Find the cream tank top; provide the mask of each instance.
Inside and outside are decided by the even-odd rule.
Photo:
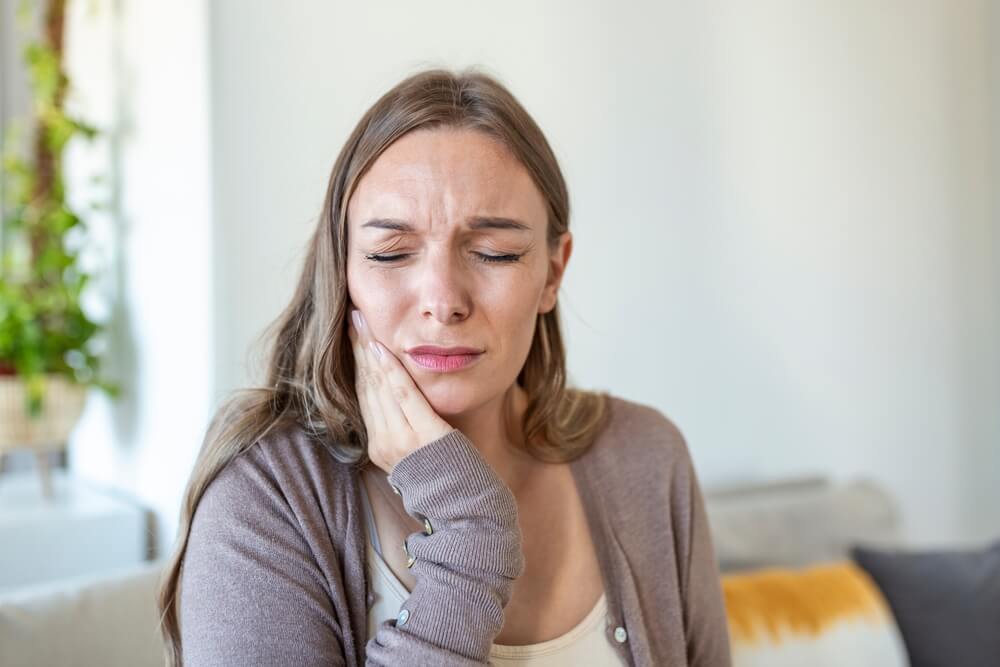
[[[619,658],[605,636],[606,612],[606,599],[603,592],[596,605],[577,625],[559,637],[539,643],[518,646],[493,644],[489,656],[489,663],[498,667],[563,667],[585,665],[596,667],[608,667],[621,665]],[[366,490],[363,486],[362,493],[370,539],[366,544],[366,560],[375,601],[368,614],[367,635],[369,640],[384,620],[396,618],[409,593],[382,558],[373,514]]]

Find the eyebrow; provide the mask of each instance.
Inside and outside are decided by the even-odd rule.
[[[531,231],[531,227],[523,222],[509,218],[490,216],[471,216],[467,221],[469,228],[474,230],[491,229],[525,231]],[[363,224],[362,227],[367,227],[405,232],[415,232],[414,225],[402,220],[387,218],[374,218]]]

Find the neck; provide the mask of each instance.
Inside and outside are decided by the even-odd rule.
[[[537,471],[537,460],[514,444],[514,438],[519,438],[520,434],[509,433],[505,423],[504,403],[508,399],[511,403],[511,414],[514,424],[520,424],[527,406],[527,395],[521,386],[515,382],[506,393],[470,411],[446,417],[447,421],[467,437],[516,496],[529,480],[532,472]]]

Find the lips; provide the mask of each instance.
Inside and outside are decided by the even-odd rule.
[[[430,345],[423,345],[408,349],[407,351],[411,358],[421,367],[426,370],[438,372],[448,372],[457,371],[473,364],[482,357],[483,351],[478,349],[464,346],[445,347]]]
[[[407,350],[407,352],[413,355],[436,355],[440,356],[471,355],[480,354],[482,350],[474,348],[461,346],[447,347],[442,347],[431,345],[421,345]]]

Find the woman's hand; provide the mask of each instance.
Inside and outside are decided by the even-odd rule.
[[[356,390],[368,437],[368,453],[370,460],[387,473],[391,473],[397,462],[413,451],[451,432],[454,428],[434,411],[403,365],[388,348],[375,340],[360,311],[352,308],[351,312],[353,325],[348,327],[356,365]]]

